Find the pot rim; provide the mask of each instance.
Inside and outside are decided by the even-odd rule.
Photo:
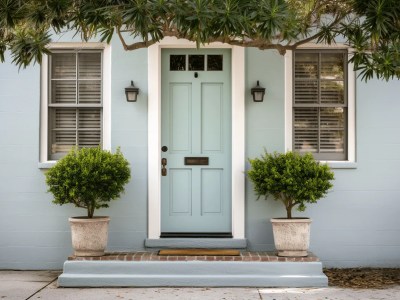
[[[75,217],[69,217],[69,222],[93,222],[110,221],[110,217],[108,216],[94,216],[93,218],[89,218],[86,216],[77,216]]]
[[[298,217],[290,219],[286,218],[272,218],[270,219],[271,223],[310,223],[313,221],[309,218],[303,217]]]

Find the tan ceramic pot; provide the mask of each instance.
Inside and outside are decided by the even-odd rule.
[[[290,219],[279,218],[271,219],[273,231],[275,246],[278,252],[278,256],[286,256],[303,257],[308,255],[308,250],[310,242],[310,231],[311,219],[298,218]]]
[[[94,217],[90,219],[85,217],[70,217],[69,220],[71,226],[72,244],[74,251],[74,256],[103,256],[106,248],[108,239],[108,226],[110,218],[108,217]]]

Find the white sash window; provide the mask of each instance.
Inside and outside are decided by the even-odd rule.
[[[49,99],[48,103],[49,111],[49,146],[48,153],[51,160],[57,159],[65,155],[73,146],[84,147],[94,147],[101,145],[102,95],[102,54],[100,51],[76,52],[60,52],[56,51],[50,56],[49,63]]]
[[[311,50],[307,49],[294,51],[293,62],[293,101],[292,105],[293,109],[292,115],[293,119],[293,138],[292,143],[294,151],[303,152],[312,152],[316,159],[330,161],[343,161],[348,160],[348,83],[347,50]]]
[[[110,47],[102,43],[53,43],[49,46],[52,54],[44,57],[41,68],[41,134],[40,167],[48,167],[57,160],[66,155],[71,148],[76,146],[79,148],[100,146],[104,149],[110,149]]]

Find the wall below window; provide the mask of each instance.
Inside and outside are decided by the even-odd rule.
[[[384,82],[372,81],[367,84],[358,82],[357,89],[356,147],[357,169],[336,169],[334,188],[325,199],[313,205],[304,213],[296,213],[297,216],[308,216],[312,218],[311,250],[320,257],[326,266],[346,267],[351,266],[400,266],[400,175],[400,120],[397,115],[400,110],[400,85],[398,81]],[[85,215],[83,210],[67,206],[60,207],[53,204],[44,184],[44,171],[38,168],[39,148],[40,69],[38,65],[19,70],[10,64],[11,58],[7,56],[7,63],[0,66],[0,269],[59,269],[66,258],[71,252],[68,216]],[[111,215],[109,242],[109,250],[136,250],[143,249],[147,231],[147,56],[147,49],[125,52],[116,38],[111,45],[111,142],[113,151],[119,146],[131,164],[132,178],[122,198],[111,203],[110,209],[97,211],[97,215]],[[274,51],[246,49],[246,158],[260,155],[265,148],[269,151],[284,151],[285,137],[284,58]],[[272,200],[256,200],[250,183],[246,181],[246,236],[251,250],[273,250],[273,243],[270,217],[284,216],[284,211],[280,204]],[[124,88],[130,84],[130,79],[141,89],[137,103],[126,103]],[[255,104],[251,99],[250,90],[258,80],[266,90],[264,102]],[[72,41],[71,36],[64,35],[60,41]]]

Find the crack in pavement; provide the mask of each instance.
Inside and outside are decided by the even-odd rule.
[[[54,279],[44,286],[31,295],[27,298],[24,300],[28,300],[30,299],[37,294],[43,290],[58,279],[58,277],[57,275]]]

